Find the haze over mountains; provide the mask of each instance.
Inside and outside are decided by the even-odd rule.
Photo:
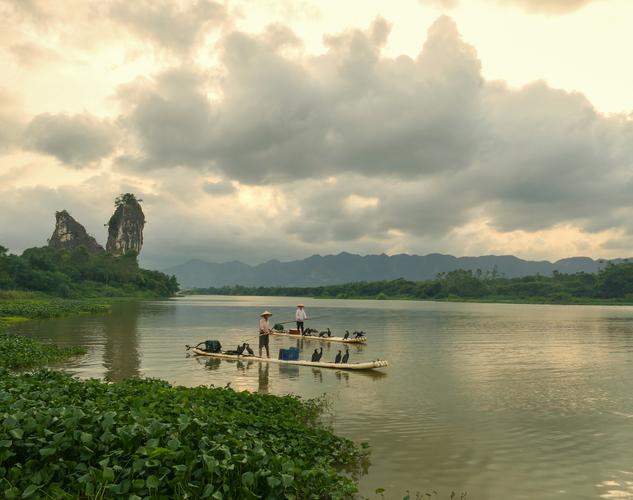
[[[587,257],[571,257],[554,262],[525,260],[512,256],[501,256],[457,257],[441,254],[430,254],[425,256],[402,254],[390,256],[384,254],[363,256],[343,252],[336,255],[314,255],[305,259],[286,262],[272,260],[253,266],[237,261],[221,263],[213,263],[195,259],[164,270],[167,274],[175,274],[183,288],[235,285],[252,286],[317,286],[362,281],[388,280],[402,278],[410,280],[426,280],[435,278],[439,273],[460,269],[474,270],[480,269],[483,273],[496,271],[500,276],[515,277],[539,274],[550,275],[556,270],[562,273],[588,272],[595,273],[609,261],[602,259],[595,260]],[[615,259],[610,262],[618,263],[623,259]]]

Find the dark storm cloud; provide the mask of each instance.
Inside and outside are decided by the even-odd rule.
[[[207,29],[218,26],[228,18],[225,6],[219,3],[206,0],[200,0],[183,5],[172,1],[164,0],[135,0],[134,2],[124,1],[115,1],[110,8],[110,14],[112,19],[127,27],[136,35],[160,46],[183,54],[193,48]]]
[[[24,133],[24,146],[28,149],[53,156],[63,163],[74,168],[83,168],[102,158],[109,156],[115,148],[117,136],[117,129],[106,121],[87,114],[70,115],[64,114],[50,114],[46,113],[38,115],[29,123]]]

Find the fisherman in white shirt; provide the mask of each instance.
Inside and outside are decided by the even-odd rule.
[[[296,314],[296,321],[297,329],[300,331],[301,335],[304,335],[304,322],[307,318],[307,315],[304,309],[304,305],[303,304],[299,304],[297,305]]]
[[[262,349],[265,348],[266,352],[266,357],[270,359],[269,346],[269,339],[271,331],[268,320],[273,314],[266,310],[260,315],[259,328],[259,357],[262,358]]]

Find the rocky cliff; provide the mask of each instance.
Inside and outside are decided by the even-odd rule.
[[[108,223],[108,238],[106,248],[107,251],[114,255],[119,256],[123,255],[131,251],[140,253],[143,243],[143,230],[145,223],[145,217],[142,210],[138,200],[131,193],[127,193],[117,198],[115,202],[116,209]]]
[[[96,240],[86,232],[84,226],[79,223],[65,210],[56,213],[56,223],[54,231],[48,243],[50,247],[65,249],[73,249],[82,246],[86,248],[89,252],[99,252],[104,250],[102,246],[98,244]]]

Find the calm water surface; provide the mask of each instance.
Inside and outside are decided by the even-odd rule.
[[[438,491],[441,498],[449,498],[451,490],[468,492],[468,499],[523,499],[633,498],[633,307],[462,304],[398,301],[303,300],[309,315],[327,317],[312,323],[321,330],[328,326],[336,333],[359,328],[368,331],[368,345],[350,348],[351,361],[387,358],[391,366],[382,373],[357,373],[187,357],[184,345],[217,337],[227,349],[256,333],[259,312],[268,307],[276,321],[292,319],[297,298],[196,296],[172,300],[115,305],[111,315],[75,317],[20,324],[15,331],[61,344],[80,344],[89,348],[89,354],[64,366],[81,377],[106,377],[114,380],[137,375],[161,378],[188,387],[204,383],[275,394],[292,393],[311,398],[326,393],[332,402],[336,432],[358,441],[369,441],[372,451],[372,466],[360,484],[362,493],[372,496],[376,487],[386,488],[386,498],[402,498],[404,491]],[[272,351],[300,342],[278,336],[270,340]],[[325,344],[324,359],[333,359],[340,347]],[[321,343],[304,341],[302,359]]]

